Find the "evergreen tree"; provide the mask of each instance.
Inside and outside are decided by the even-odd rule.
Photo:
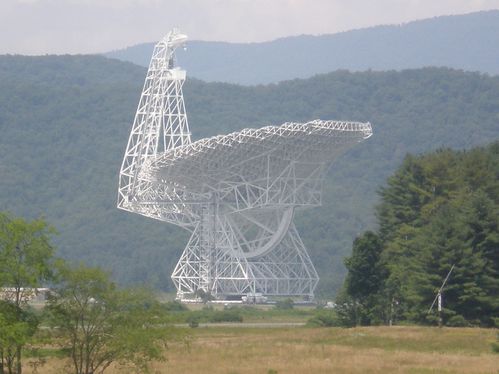
[[[499,143],[495,143],[486,148],[478,148],[467,152],[444,150],[416,157],[409,155],[396,173],[388,179],[387,186],[380,190],[381,202],[378,208],[379,235],[369,232],[353,243],[353,256],[345,261],[349,272],[345,282],[345,299],[351,298],[359,301],[367,318],[362,319],[362,323],[371,323],[375,321],[398,318],[414,322],[427,323],[436,320],[435,314],[428,315],[428,310],[450,269],[454,266],[453,271],[443,291],[444,304],[442,314],[444,322],[450,325],[466,324],[492,326],[499,310],[499,229],[498,225],[499,209]],[[376,238],[376,246],[368,245],[369,239]],[[372,279],[376,279],[375,298],[373,294]],[[376,252],[376,266],[368,267],[374,263],[371,256]],[[385,305],[390,305],[389,313]]]
[[[342,304],[351,303],[351,312],[355,314],[356,324],[370,324],[378,319],[377,315],[373,313],[373,308],[379,297],[379,293],[382,286],[383,274],[383,270],[380,264],[380,256],[382,247],[382,243],[378,235],[373,232],[369,231],[354,240],[352,255],[345,259],[345,264],[348,270],[348,274],[345,283],[345,292],[351,297],[350,301],[344,300]]]

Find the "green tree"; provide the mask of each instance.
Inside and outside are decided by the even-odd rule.
[[[474,325],[484,324],[489,326],[493,325],[492,318],[499,315],[499,258],[497,249],[499,248],[499,227],[497,221],[499,210],[485,192],[479,188],[467,196],[466,200],[461,202],[462,212],[460,220],[464,228],[460,234],[464,245],[457,260],[458,267],[457,275],[453,280],[459,280],[460,289],[457,295],[454,310]]]
[[[387,185],[380,190],[381,202],[378,208],[379,234],[366,233],[354,242],[352,256],[345,261],[349,272],[346,278],[342,303],[338,302],[346,312],[350,311],[360,323],[367,324],[382,320],[397,318],[420,323],[433,323],[436,316],[427,312],[450,268],[454,265],[453,272],[446,285],[443,294],[444,303],[442,313],[444,323],[455,325],[479,325],[492,326],[499,307],[499,228],[497,218],[499,214],[499,142],[486,147],[463,151],[441,150],[429,154],[417,156],[408,155],[400,168],[388,180]]]
[[[10,373],[22,374],[22,348],[33,334],[33,325],[29,324],[30,328],[26,328],[26,320],[31,319],[30,314],[26,307],[29,297],[46,281],[50,280],[52,276],[53,247],[50,243],[50,238],[54,231],[43,219],[27,221],[22,218],[16,218],[4,213],[0,213],[0,284],[5,303],[12,304],[11,307],[6,306],[0,310],[0,314],[3,314],[4,327],[10,331],[4,337],[11,336],[7,341],[0,341],[0,355],[7,360],[7,366]],[[15,360],[11,357],[15,350]]]
[[[0,301],[0,374],[8,373],[11,374],[18,372],[17,361],[17,348],[26,344],[36,331],[38,326],[38,319],[32,312],[24,310],[9,302],[4,301]]]
[[[127,365],[143,372],[147,371],[148,362],[154,359],[162,360],[167,340],[173,336],[166,312],[150,293],[143,290],[132,290],[118,289],[105,272],[95,268],[88,268],[81,265],[73,268],[61,267],[60,274],[60,284],[49,302],[48,308],[53,324],[61,335],[64,348],[68,348],[73,369],[75,374],[103,373],[113,363]]]
[[[361,236],[355,239],[351,256],[345,259],[345,265],[348,270],[348,274],[345,280],[345,294],[339,298],[344,309],[351,312],[355,316],[356,324],[369,324],[374,323],[381,318],[375,312],[374,307],[382,289],[384,273],[383,268],[380,262],[380,257],[382,249],[382,241],[376,233],[368,231]],[[346,298],[347,294],[350,299]]]

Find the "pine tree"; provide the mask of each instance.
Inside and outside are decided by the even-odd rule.
[[[398,318],[421,323],[432,323],[436,318],[434,314],[428,314],[428,310],[450,269],[454,269],[443,291],[444,304],[442,313],[444,322],[450,325],[477,325],[492,326],[499,313],[499,141],[487,147],[464,151],[441,150],[422,156],[407,156],[402,165],[380,190],[381,202],[378,208],[379,234],[369,232],[354,241],[352,256],[345,261],[349,272],[345,282],[343,298],[357,300],[363,311],[362,323]],[[388,313],[386,305],[391,305]]]

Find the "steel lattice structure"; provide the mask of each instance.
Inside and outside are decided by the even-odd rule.
[[[312,297],[319,278],[293,222],[294,211],[299,208],[313,207],[321,205],[321,191],[325,172],[332,161],[347,148],[373,135],[370,123],[327,121],[317,120],[305,123],[286,123],[280,126],[269,126],[258,129],[247,129],[229,134],[191,141],[182,92],[182,86],[186,76],[185,72],[174,66],[174,50],[185,42],[187,37],[174,30],[155,46],[120,172],[118,208],[177,225],[191,232],[191,237],[172,275],[180,300],[194,298],[200,289],[218,298],[238,297],[247,294],[280,295]]]

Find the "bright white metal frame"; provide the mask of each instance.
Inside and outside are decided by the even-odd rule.
[[[372,135],[371,125],[367,123],[316,120],[305,123],[286,123],[280,126],[269,126],[258,129],[250,129],[191,142],[182,92],[182,86],[186,76],[185,72],[174,66],[174,51],[186,41],[187,37],[174,30],[155,46],[120,173],[118,208],[177,225],[191,232],[191,237],[172,275],[180,300],[196,298],[200,289],[220,299],[258,293],[270,296],[298,296],[312,298],[319,278],[293,222],[294,209],[319,206],[324,175],[331,162],[348,148]]]

